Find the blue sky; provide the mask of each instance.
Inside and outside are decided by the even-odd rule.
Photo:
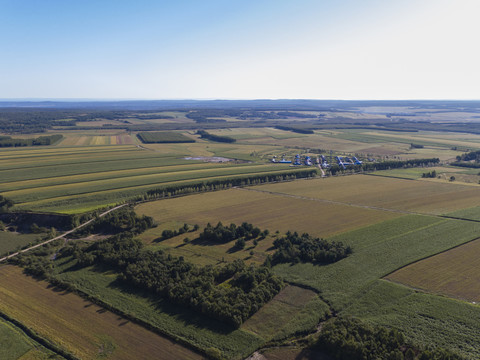
[[[356,1],[270,0],[138,1],[112,0],[83,1],[57,0],[0,0],[0,98],[195,99],[226,98],[230,99],[277,98],[348,99],[480,99],[480,52],[478,44],[480,5],[479,0],[410,0],[386,1],[372,0]]]

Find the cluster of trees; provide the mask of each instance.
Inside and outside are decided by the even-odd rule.
[[[138,234],[156,225],[152,217],[145,216],[139,217],[133,210],[127,207],[124,207],[109,213],[101,218],[97,218],[89,224],[77,230],[72,236],[79,237],[83,237],[93,233],[98,233],[115,234],[128,231],[134,234]]]
[[[460,356],[443,349],[433,349],[421,350],[410,345],[406,344],[405,338],[403,334],[397,330],[378,326],[374,327],[361,322],[360,320],[352,318],[337,318],[324,325],[320,337],[314,346],[326,352],[335,359],[342,360],[373,360],[377,359],[394,360],[463,360]]]
[[[296,133],[305,134],[314,134],[314,131],[310,129],[296,127],[286,126],[281,126],[279,125],[274,127],[277,129],[287,131],[291,131]]]
[[[125,232],[107,239],[97,242],[83,248],[77,247],[65,248],[62,252],[62,256],[73,255],[81,266],[96,264],[109,265],[119,273],[119,279],[143,291],[148,291],[174,303],[189,307],[205,315],[237,327],[277,294],[283,286],[283,282],[266,267],[247,266],[240,260],[221,266],[210,266],[200,267],[185,261],[182,257],[178,258],[160,251],[154,252],[142,249],[142,243],[138,240],[134,239],[131,233]]]
[[[456,157],[456,159],[458,162],[463,161],[475,161],[476,163],[480,162],[480,150],[478,151],[474,151],[466,153],[463,154]]]
[[[197,132],[200,136],[202,138],[217,142],[232,143],[236,142],[236,139],[226,136],[222,136],[211,134],[204,130],[198,130]]]
[[[173,230],[167,229],[162,232],[162,235],[161,240],[165,240],[176,236],[181,235],[190,231],[194,232],[195,231],[199,228],[198,224],[195,224],[191,230],[189,224],[184,223],[184,224],[181,228],[177,230]]]
[[[346,246],[340,242],[329,242],[323,239],[313,237],[306,233],[300,235],[296,232],[292,233],[288,231],[285,236],[275,240],[273,244],[276,250],[271,259],[271,264],[286,263],[291,263],[308,262],[316,264],[323,264],[332,263],[340,260],[352,253],[351,246]]]
[[[422,174],[422,178],[436,178],[437,176],[437,174],[435,170],[433,170],[433,171],[425,173]]]
[[[165,198],[181,195],[195,193],[227,189],[236,186],[254,185],[271,182],[278,182],[303,178],[315,177],[317,174],[317,170],[312,168],[283,173],[267,174],[263,174],[221,179],[214,180],[182,185],[173,185],[147,191],[146,193],[134,199],[137,201],[142,201]]]
[[[260,236],[264,238],[269,233],[268,229],[262,232],[258,227],[254,227],[252,224],[244,222],[239,226],[232,223],[228,226],[224,226],[220,221],[214,228],[209,222],[201,234],[200,232],[199,239],[202,241],[206,241],[216,243],[225,243],[242,238],[246,240],[254,239]]]
[[[424,148],[424,145],[417,144],[411,143],[410,145],[411,149],[419,149]]]
[[[52,135],[50,136],[42,136],[35,138],[29,138],[25,139],[17,138],[12,138],[9,136],[0,136],[0,147],[16,147],[33,146],[50,145],[56,143],[64,137],[61,135]]]

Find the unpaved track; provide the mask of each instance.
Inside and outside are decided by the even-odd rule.
[[[16,256],[22,253],[26,252],[44,245],[56,240],[63,238],[73,232],[87,225],[96,219],[94,218],[93,218],[75,228],[64,233],[63,234],[30,247],[19,251],[9,255],[2,258],[0,258],[0,262],[2,262],[8,259]],[[98,217],[102,217],[106,215],[111,212],[116,210],[127,205],[128,204],[122,204],[106,211],[98,216]]]

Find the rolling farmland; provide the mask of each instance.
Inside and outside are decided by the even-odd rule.
[[[457,168],[444,164],[434,167],[395,169],[359,175],[329,177],[234,188],[146,202],[135,205],[136,214],[152,216],[158,225],[138,235],[148,250],[165,252],[192,264],[216,266],[243,259],[248,265],[262,265],[274,251],[274,241],[290,230],[350,245],[353,252],[344,259],[328,265],[297,262],[272,266],[272,271],[286,281],[285,288],[236,329],[192,311],[188,306],[180,306],[123,284],[108,266],[77,266],[72,244],[88,246],[109,234],[92,234],[86,242],[69,239],[66,247],[72,252],[64,256],[58,249],[40,257],[53,268],[50,276],[80,290],[108,307],[134,318],[175,340],[170,341],[74,295],[23,275],[19,267],[5,266],[0,268],[0,310],[67,350],[83,358],[150,358],[154,355],[163,358],[197,358],[201,356],[177,344],[186,343],[204,353],[234,359],[244,358],[270,341],[280,341],[316,331],[319,321],[334,314],[355,316],[368,323],[401,329],[411,343],[427,346],[441,345],[472,359],[480,358],[480,308],[471,302],[480,302],[477,276],[480,226],[479,219],[480,191],[478,169]],[[128,121],[101,119],[76,123],[80,127],[111,126],[138,126],[137,130],[65,130],[64,139],[55,146],[32,148],[9,148],[0,150],[0,194],[16,202],[13,210],[41,211],[76,214],[125,201],[153,189],[264,174],[277,174],[296,171],[288,165],[270,163],[272,156],[299,154],[315,157],[321,150],[333,150],[332,155],[369,154],[377,159],[441,157],[449,160],[462,153],[457,147],[480,148],[480,135],[421,131],[383,131],[368,123],[369,129],[334,127],[323,120],[341,116],[353,116],[351,112],[332,113],[319,120],[315,111],[310,124],[306,119],[280,119],[278,124],[312,126],[314,134],[301,134],[277,129],[273,126],[258,127],[260,122],[225,116],[216,118],[239,128],[221,128],[207,121],[205,128],[209,133],[236,139],[235,144],[219,143],[198,138],[193,118],[186,118],[187,112],[175,111],[162,118],[162,114],[129,114]],[[245,239],[245,248],[238,248],[231,242],[217,244],[199,241],[200,229],[162,240],[163,230],[178,230],[184,225],[215,225],[220,221],[224,224],[248,222],[270,233],[259,239]],[[20,234],[0,231],[0,253],[35,240],[40,234]],[[175,140],[173,134],[184,134],[193,143],[141,144],[136,135],[140,131],[154,140]],[[39,356],[1,321],[0,334],[18,339],[18,352],[27,351],[26,356]],[[442,178],[420,179],[423,172],[436,171]],[[236,161],[214,162],[214,157],[224,157]],[[381,116],[369,114],[358,118],[371,120]],[[458,179],[454,182],[447,180],[452,174]],[[411,143],[425,146],[411,149]],[[181,131],[180,123],[189,126]],[[227,280],[222,286],[232,286]]]
[[[38,209],[54,211],[80,212],[114,203],[121,199],[134,195],[152,188],[173,184],[203,181],[214,178],[223,178],[235,176],[288,171],[288,167],[275,164],[260,164],[208,163],[184,160],[178,156],[165,155],[158,151],[150,151],[131,146],[113,146],[103,147],[91,146],[93,147],[75,148],[70,147],[8,151],[0,153],[0,190],[3,195],[12,199],[19,209]]]

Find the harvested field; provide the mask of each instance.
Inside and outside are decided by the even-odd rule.
[[[429,214],[443,214],[477,205],[480,201],[480,188],[476,186],[463,185],[452,183],[446,183],[427,181],[416,181],[365,175],[355,175],[353,176],[335,177],[303,181],[301,186],[296,182],[262,185],[255,188],[259,190],[282,194],[306,197],[338,202],[343,204],[347,204],[403,211],[408,211]]]
[[[478,255],[480,252],[480,240],[476,240],[442,253],[407,266],[387,276],[386,279],[392,281],[400,283],[415,288],[472,302],[480,302],[480,258]]]
[[[271,233],[279,230],[281,234],[290,231],[306,232],[319,237],[324,237],[371,224],[377,223],[402,215],[397,213],[367,209],[356,207],[275,195],[242,189],[232,189],[206,194],[199,194],[173,199],[160,200],[139,205],[136,209],[137,213],[154,217],[158,223],[175,222],[179,223],[198,224],[202,227],[211,222],[215,224],[220,221],[225,224],[233,223],[240,224],[245,221],[253,224],[261,229],[269,229]],[[164,244],[176,247],[175,252],[183,252],[183,256],[188,256],[187,252],[200,253],[206,252],[217,261],[229,257],[228,250],[233,244],[226,244],[215,246],[204,246],[193,243],[178,248],[182,239],[172,239]],[[145,232],[139,236],[145,243],[150,243],[161,236],[162,226]],[[258,260],[263,262],[264,254],[271,246],[273,238],[269,237],[259,243],[254,252],[260,252]],[[301,186],[304,182],[296,181],[297,186]]]
[[[127,320],[101,308],[71,293],[51,288],[45,281],[39,281],[22,274],[22,269],[12,266],[2,266],[0,270],[0,310],[8,315],[24,324],[39,334],[83,359],[95,359],[99,357],[115,359],[139,359],[164,358],[201,359],[201,356],[167,339],[149,331]]]

